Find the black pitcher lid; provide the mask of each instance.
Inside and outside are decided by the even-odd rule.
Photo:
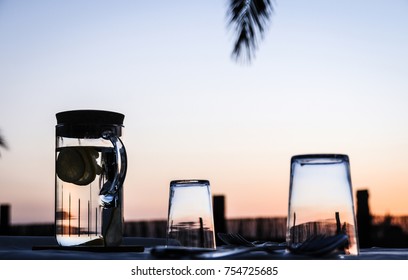
[[[98,110],[73,110],[56,113],[57,125],[57,135],[68,137],[72,137],[83,138],[81,137],[99,138],[101,133],[105,130],[110,130],[120,137],[121,135],[121,129],[123,125],[124,115],[120,113],[110,111]]]
[[[60,112],[56,114],[57,122],[59,124],[94,124],[115,125],[123,125],[124,115],[120,113],[110,111],[98,110],[73,110],[69,111]]]

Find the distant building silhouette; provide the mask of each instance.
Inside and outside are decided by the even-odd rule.
[[[2,204],[1,206],[0,204],[0,235],[9,235],[11,232],[11,224],[10,220],[11,214],[10,209],[10,205],[6,204]]]
[[[361,248],[372,247],[372,241],[371,237],[372,233],[372,218],[370,212],[368,200],[369,197],[368,190],[358,190],[357,193],[357,224],[359,240],[359,244]]]
[[[221,240],[218,238],[217,234],[218,232],[225,233],[227,232],[227,227],[225,215],[225,196],[221,195],[214,195],[213,198],[213,207],[214,227],[215,231],[216,243],[218,245],[222,244]]]

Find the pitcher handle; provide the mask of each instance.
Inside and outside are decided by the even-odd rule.
[[[111,131],[106,131],[102,133],[102,138],[106,140],[110,140],[112,144],[114,149],[114,153],[116,161],[116,168],[114,177],[112,181],[107,181],[102,187],[100,191],[100,196],[103,208],[108,208],[117,207],[118,199],[119,192],[123,185],[124,180],[126,175],[127,167],[127,156],[125,148],[122,141]]]

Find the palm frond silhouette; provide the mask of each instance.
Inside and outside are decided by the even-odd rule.
[[[257,50],[259,42],[263,37],[267,26],[269,22],[273,11],[272,0],[230,0],[229,6],[227,11],[228,23],[229,26],[234,29],[234,33],[236,37],[232,53],[232,56],[236,61],[251,62],[255,55],[255,51]]]
[[[8,147],[6,142],[3,136],[0,134],[0,147],[7,149]],[[1,152],[0,155],[1,157]]]

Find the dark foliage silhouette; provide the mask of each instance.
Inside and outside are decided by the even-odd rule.
[[[5,140],[3,136],[0,134],[0,147],[3,148],[7,149],[7,145]],[[1,152],[0,155],[1,157]]]
[[[228,25],[234,30],[234,34],[236,37],[232,53],[232,57],[237,61],[241,61],[250,63],[254,57],[258,46],[259,40],[263,38],[266,28],[269,23],[273,10],[272,1],[268,0],[229,0],[229,5],[227,13],[228,21]]]

